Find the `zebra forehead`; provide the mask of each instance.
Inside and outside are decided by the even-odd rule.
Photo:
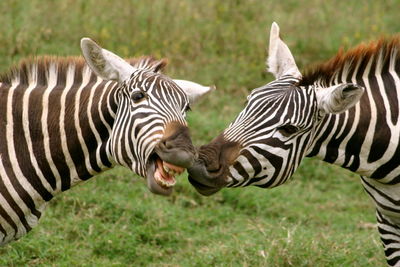
[[[326,62],[307,68],[299,85],[305,86],[314,84],[317,81],[327,85],[330,84],[330,81],[333,76],[340,71],[345,70],[349,72],[353,71],[356,67],[357,63],[361,61],[366,62],[373,58],[376,60],[382,60],[382,64],[387,63],[394,55],[396,62],[400,56],[398,52],[400,49],[400,35],[388,38],[384,37],[378,40],[367,43],[363,43],[346,51],[340,49],[338,53]]]
[[[248,100],[253,99],[251,100],[258,99],[263,99],[263,101],[277,101],[278,99],[290,101],[294,98],[297,98],[302,95],[309,95],[312,91],[309,89],[313,88],[309,86],[305,87],[300,87],[290,84],[276,83],[272,82],[272,83],[266,85],[255,89],[248,95]]]
[[[87,65],[83,57],[75,56],[64,57],[50,56],[40,56],[38,57],[30,57],[23,59],[4,73],[0,74],[0,82],[8,84],[11,84],[13,80],[17,80],[21,84],[28,84],[32,80],[36,80],[40,84],[48,84],[48,75],[45,74],[52,68],[56,70],[60,80],[65,80],[66,78],[68,68],[73,67],[76,73],[82,72]],[[150,56],[143,56],[141,57],[127,59],[127,62],[131,65],[139,69],[145,69],[154,72],[161,72],[167,64],[167,60],[165,59],[158,60]]]
[[[166,76],[161,73],[153,72],[146,69],[139,69],[133,73],[130,79],[126,82],[128,86],[132,89],[138,88],[142,90],[147,91],[157,89],[176,91],[180,87],[176,83],[167,76]],[[185,93],[182,91],[183,95]]]

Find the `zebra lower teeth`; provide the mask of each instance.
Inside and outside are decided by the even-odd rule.
[[[156,169],[154,175],[155,181],[161,186],[167,188],[174,186],[176,183],[175,177],[177,174],[181,174],[184,170],[184,168],[179,167],[169,163],[165,162],[160,159],[156,159]]]

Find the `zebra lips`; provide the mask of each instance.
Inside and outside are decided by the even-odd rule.
[[[176,182],[175,176],[181,174],[185,169],[164,161],[157,157],[153,160],[151,162],[148,167],[147,174],[147,181],[148,187],[150,191],[157,194],[168,195],[172,193],[172,189]]]

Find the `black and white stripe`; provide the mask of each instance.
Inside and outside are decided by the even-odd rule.
[[[220,187],[215,181],[219,178],[222,184],[231,187],[254,185],[269,188],[281,185],[289,179],[305,156],[316,157],[327,162],[341,166],[361,175],[362,184],[376,204],[378,226],[388,262],[391,266],[400,266],[400,38],[385,39],[366,45],[362,45],[344,54],[340,53],[329,61],[318,66],[304,77],[299,72],[290,51],[280,38],[278,26],[274,23],[271,30],[270,48],[268,62],[271,71],[277,79],[269,84],[253,90],[249,96],[246,107],[222,134],[218,139],[200,149],[200,155],[204,154],[198,166],[190,171],[192,183],[201,193],[208,194],[218,191]],[[217,156],[220,166],[227,165],[228,171],[217,171],[227,175],[219,177],[204,171],[213,157],[210,151],[215,151],[222,146],[222,151]],[[221,143],[234,143],[240,149],[237,156],[233,162],[224,162],[224,147]]]
[[[364,95],[355,107],[341,114],[325,116],[318,128],[312,145],[309,150],[308,156],[315,156],[323,160],[343,167],[361,175],[361,181],[366,191],[371,197],[376,205],[378,227],[385,250],[386,255],[389,265],[400,266],[400,119],[399,109],[400,97],[400,61],[399,56],[400,44],[397,38],[380,44],[380,48],[368,57],[360,57],[357,61],[352,63],[348,62],[332,76],[330,85],[339,83],[350,82],[363,86],[366,90]],[[317,84],[323,84],[327,82],[324,78],[316,81]]]
[[[25,61],[1,78],[0,89],[0,245],[23,236],[36,225],[48,201],[58,193],[67,190],[72,186],[118,164],[128,167],[141,176],[145,176],[145,164],[156,143],[161,138],[166,122],[173,121],[186,125],[184,118],[185,109],[188,104],[188,96],[173,81],[159,73],[157,69],[164,62],[146,58],[132,61],[137,68],[128,80],[121,84],[114,81],[106,81],[94,74],[81,58],[63,58],[46,57]],[[131,99],[132,94],[139,90],[146,94],[147,99],[135,105]]]

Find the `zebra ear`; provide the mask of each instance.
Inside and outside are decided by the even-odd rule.
[[[192,105],[196,103],[199,99],[211,92],[215,90],[215,86],[203,86],[194,82],[185,80],[178,80],[174,79],[173,81],[186,93],[189,99],[190,104]]]
[[[278,79],[285,75],[289,75],[294,77],[300,79],[302,76],[296,65],[294,58],[287,45],[280,39],[279,32],[279,27],[277,23],[273,22],[271,27],[270,36],[268,56],[267,63],[268,71],[274,75],[276,79]]]
[[[364,88],[355,84],[348,83],[331,86],[327,88],[316,88],[316,94],[318,106],[320,110],[326,113],[332,113],[337,114],[343,112],[352,107],[359,101],[364,92]]]
[[[135,70],[131,65],[121,58],[113,53],[107,50],[102,48],[89,38],[81,38],[81,49],[84,57],[87,63],[94,73],[100,77],[105,80],[112,80],[120,82],[126,81]]]

